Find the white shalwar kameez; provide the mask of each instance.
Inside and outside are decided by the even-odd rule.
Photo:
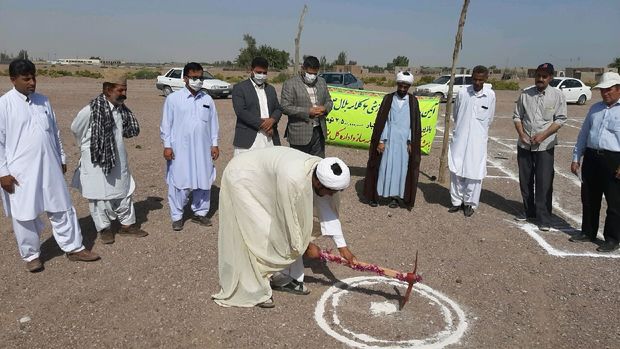
[[[76,212],[72,204],[62,172],[62,165],[66,161],[55,116],[47,97],[36,93],[26,96],[13,89],[0,98],[0,177],[10,175],[14,177],[18,183],[11,195],[2,189],[2,197],[5,213],[8,217],[12,217],[13,227],[21,257],[27,262],[40,257],[40,235],[44,226],[39,216],[45,211],[50,220],[55,238],[60,248],[66,252],[77,252],[84,249]]]
[[[216,170],[211,155],[211,147],[218,146],[218,137],[219,131],[218,116],[213,99],[207,94],[201,91],[194,96],[186,87],[169,95],[166,99],[163,109],[163,116],[160,127],[160,133],[164,148],[172,148],[175,158],[167,163],[166,181],[169,189],[168,196],[172,221],[177,221],[183,218],[183,209],[191,192],[192,196],[192,210],[196,216],[205,216],[210,208],[210,188],[216,177]]]
[[[136,220],[132,197],[135,187],[135,183],[129,169],[126,150],[123,137],[123,128],[122,115],[112,103],[108,102],[115,123],[114,134],[116,146],[116,164],[106,176],[100,167],[92,163],[90,147],[91,143],[91,127],[90,123],[91,113],[90,104],[83,108],[77,115],[71,125],[71,130],[80,148],[81,157],[80,163],[73,176],[72,186],[81,191],[83,197],[89,200],[89,209],[97,231],[99,232],[110,227],[112,220],[118,220],[122,225],[127,226],[134,224]]]
[[[448,154],[449,167],[451,174],[451,184],[450,193],[453,206],[470,205],[474,208],[478,207],[482,181],[486,174],[486,168],[488,133],[489,128],[494,116],[495,108],[495,92],[486,86],[478,92],[474,91],[473,86],[460,90],[455,103],[455,111],[454,116],[455,124]]]
[[[268,280],[271,275],[289,269],[290,277],[303,279],[303,265],[300,261],[313,236],[313,206],[318,211],[322,235],[332,235],[338,247],[346,246],[338,218],[338,197],[317,197],[312,186],[312,176],[317,165],[323,159],[286,147],[275,147],[239,154],[231,160],[224,171],[221,185],[219,215],[220,219],[218,244],[220,292],[213,296],[216,303],[222,306],[250,307],[268,300],[273,294]]]

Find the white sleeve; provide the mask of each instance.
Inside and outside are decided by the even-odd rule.
[[[334,203],[331,196],[325,196],[321,197],[315,194],[314,193],[314,198],[317,208],[321,230],[321,234],[325,236],[332,236],[334,242],[338,248],[346,246],[346,242],[344,238],[341,225],[338,214],[334,206]]]

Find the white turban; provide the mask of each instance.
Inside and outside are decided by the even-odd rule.
[[[317,178],[326,188],[338,191],[343,190],[349,186],[350,182],[350,171],[347,165],[341,160],[335,157],[329,157],[320,161],[317,166],[316,171]],[[336,174],[332,168],[333,164],[338,164],[341,170],[342,170],[340,174]]]
[[[402,71],[398,73],[396,77],[396,82],[399,83],[403,83],[411,85],[413,85],[414,79],[414,75],[409,72],[402,72]]]

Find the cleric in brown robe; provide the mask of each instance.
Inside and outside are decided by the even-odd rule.
[[[379,195],[377,191],[377,182],[379,178],[379,168],[386,148],[381,139],[382,134],[386,125],[395,97],[401,99],[406,98],[409,104],[410,126],[411,134],[409,138],[410,140],[407,146],[408,150],[408,163],[406,167],[406,171],[404,191],[402,199],[406,207],[410,210],[413,206],[415,201],[421,156],[420,144],[421,140],[421,125],[419,105],[417,99],[412,95],[407,93],[413,82],[413,75],[408,72],[400,72],[397,76],[397,91],[386,95],[384,97],[376,117],[369,150],[369,155],[364,186],[364,195],[372,207],[378,206]],[[393,208],[397,206],[397,201],[393,198],[389,206]]]

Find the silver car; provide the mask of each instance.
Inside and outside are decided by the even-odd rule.
[[[327,84],[331,86],[348,88],[353,89],[363,89],[364,82],[357,78],[351,73],[333,72],[324,72],[319,74],[320,77],[324,78]]]

